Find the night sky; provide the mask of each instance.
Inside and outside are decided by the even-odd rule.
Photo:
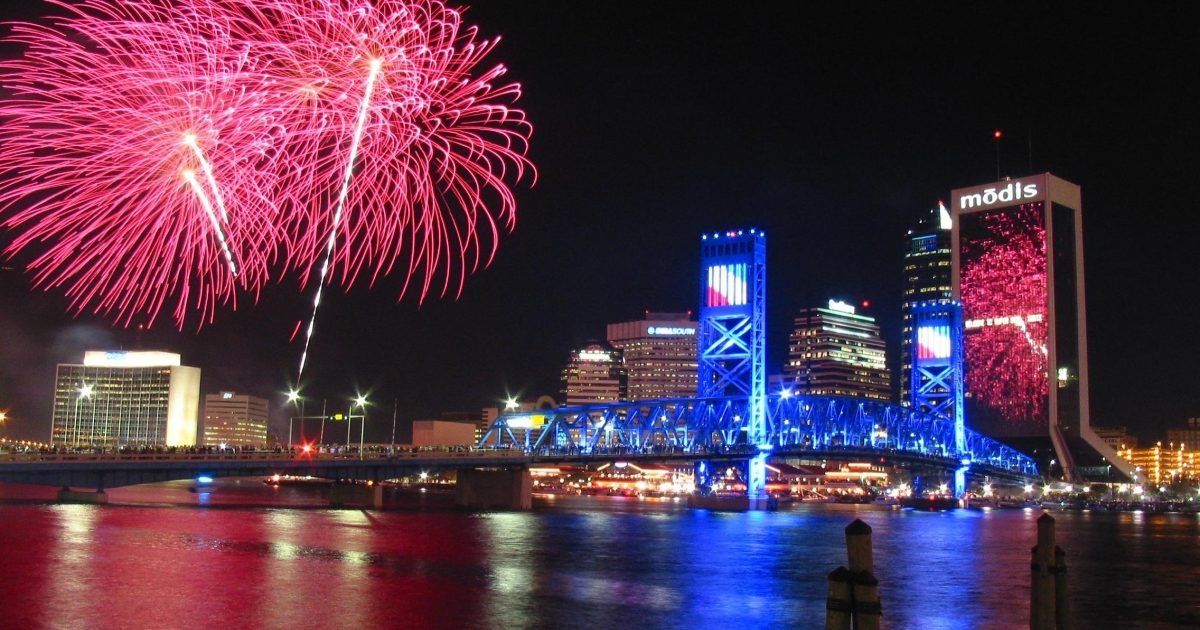
[[[954,188],[994,181],[997,169],[993,131],[1001,128],[1001,175],[1049,171],[1082,187],[1093,425],[1126,425],[1146,439],[1199,414],[1196,228],[1200,29],[1181,8],[1162,6],[1131,12],[1018,6],[982,13],[976,5],[827,7],[810,3],[737,4],[521,1],[472,4],[466,21],[504,39],[489,61],[504,63],[526,92],[520,103],[536,126],[530,157],[539,169],[537,184],[518,186],[518,223],[490,267],[469,278],[461,299],[395,302],[400,278],[385,279],[373,288],[326,294],[303,386],[311,405],[340,406],[358,390],[373,400],[366,439],[387,440],[395,400],[401,421],[495,404],[507,395],[557,394],[560,370],[570,350],[605,333],[605,323],[637,319],[644,310],[679,311],[697,308],[699,234],[734,227],[761,227],[768,231],[768,373],[780,372],[794,312],[832,298],[869,302],[884,328],[893,364],[898,365],[904,231]],[[182,353],[186,364],[203,368],[203,392],[231,389],[279,398],[295,374],[301,343],[288,341],[296,322],[306,317],[312,295],[289,283],[272,288],[257,305],[221,313],[210,328],[177,332],[167,317],[147,331],[119,329],[101,318],[69,314],[62,294],[31,291],[21,256],[0,263],[0,402],[11,417],[5,435],[47,439],[55,362],[78,362],[87,348],[166,349]],[[30,17],[38,9],[5,10],[0,17]]]

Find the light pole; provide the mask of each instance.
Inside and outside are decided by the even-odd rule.
[[[71,441],[73,445],[78,445],[79,439],[80,404],[83,399],[91,396],[93,389],[91,385],[84,383],[77,392],[77,396],[75,404],[75,416],[73,428],[73,437]]]
[[[320,446],[324,444],[324,431],[325,421],[327,413],[327,400],[323,399],[321,421],[319,433],[318,446],[319,451]]]
[[[360,418],[360,460],[362,456],[363,438],[365,434],[365,408],[368,401],[364,395],[357,395],[348,411],[347,424],[347,447],[351,442],[351,429],[353,417],[353,411],[354,407],[361,407],[363,410],[363,414]]]
[[[300,399],[299,393],[294,389],[292,389],[287,392],[287,404],[292,404],[293,406],[295,402]],[[289,416],[289,429],[287,443],[289,450],[293,443],[292,434],[293,436],[292,425],[295,416]],[[300,415],[303,416],[303,410]]]

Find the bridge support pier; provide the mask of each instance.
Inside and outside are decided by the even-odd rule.
[[[464,468],[458,471],[455,492],[455,506],[478,510],[500,509],[521,510],[528,510],[532,508],[532,484],[530,472],[526,469],[482,470]]]
[[[330,500],[331,507],[343,507],[347,505],[365,506],[375,509],[381,509],[383,505],[383,487],[377,483],[370,484],[350,483],[334,483],[331,489]]]
[[[68,486],[63,486],[59,491],[57,495],[57,500],[61,503],[103,504],[108,504],[108,495],[101,489],[94,492],[71,490]]]

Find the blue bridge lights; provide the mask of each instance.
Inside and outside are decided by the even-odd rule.
[[[917,467],[933,466],[954,473],[956,490],[961,493],[967,472],[1023,481],[1038,473],[1032,459],[1001,443],[966,428],[963,416],[961,309],[958,304],[930,303],[919,311],[915,346],[919,350],[911,381],[917,386],[907,407],[863,399],[798,395],[787,389],[768,396],[765,385],[766,234],[755,228],[705,233],[701,239],[698,341],[698,392],[695,398],[626,402],[568,407],[540,412],[544,421],[539,427],[530,426],[527,414],[497,417],[478,445],[517,448],[527,453],[609,461],[625,455],[653,455],[694,461],[697,490],[707,491],[714,467],[711,460],[738,460],[746,463],[747,494],[753,504],[765,499],[766,461],[770,456],[804,456],[882,458]]]
[[[600,461],[618,459],[624,455],[655,455],[702,460],[709,456],[764,461],[763,456],[866,457],[922,466],[929,465],[954,472],[969,462],[971,474],[1021,480],[1037,476],[1035,461],[1005,444],[964,427],[960,448],[955,421],[935,414],[873,400],[776,393],[766,398],[763,443],[756,443],[747,427],[750,404],[747,397],[686,398],[564,407],[539,412],[545,418],[540,427],[530,427],[527,414],[504,415],[496,419],[478,444],[482,447],[513,448],[530,454],[583,456]]]

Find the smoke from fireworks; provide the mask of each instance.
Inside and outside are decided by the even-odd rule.
[[[492,261],[500,232],[515,226],[515,200],[508,183],[533,170],[525,156],[531,128],[522,112],[509,106],[520,94],[516,84],[495,84],[506,71],[498,65],[475,76],[471,74],[496,44],[464,26],[459,12],[433,0],[185,0],[181,2],[92,0],[49,26],[16,25],[13,38],[28,47],[24,58],[3,65],[4,83],[16,96],[1,105],[0,162],[13,166],[0,190],[5,225],[19,231],[8,253],[33,252],[30,266],[40,287],[64,287],[76,309],[112,314],[125,323],[171,304],[178,325],[195,310],[207,323],[220,305],[234,305],[239,293],[255,296],[265,283],[291,271],[318,285],[314,309],[327,276],[346,288],[394,273],[403,277],[402,295],[413,285],[419,298],[460,293],[467,275]]]

